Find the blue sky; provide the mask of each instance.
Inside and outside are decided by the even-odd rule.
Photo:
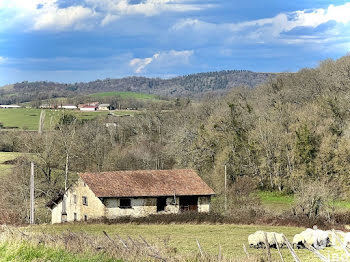
[[[47,80],[61,82],[77,82],[108,78],[116,78],[133,75],[165,78],[174,76],[200,72],[234,69],[244,69],[262,72],[273,72],[296,71],[304,67],[315,67],[321,60],[329,58],[335,59],[347,54],[350,50],[350,1],[300,0],[289,1],[271,0],[247,0],[243,1],[205,0],[0,0],[0,85],[23,81]]]

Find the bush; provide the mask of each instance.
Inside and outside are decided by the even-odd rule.
[[[330,223],[335,213],[334,201],[339,197],[339,193],[337,189],[333,185],[329,184],[319,181],[309,181],[301,184],[298,190],[295,195],[295,204],[293,208],[293,214],[297,216],[304,217],[310,221],[316,221],[321,218],[325,219]]]

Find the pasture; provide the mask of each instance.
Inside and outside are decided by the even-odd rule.
[[[6,161],[14,160],[18,157],[22,155],[22,153],[12,152],[0,152],[0,176],[8,174],[13,166],[14,165],[5,164]]]
[[[78,223],[76,224],[50,225],[35,226],[25,229],[31,231],[36,231],[45,232],[49,234],[54,234],[66,232],[84,232],[89,234],[103,236],[102,231],[106,231],[112,237],[118,235],[126,239],[129,237],[136,238],[140,236],[154,243],[165,241],[169,241],[169,245],[177,250],[180,254],[191,255],[198,253],[198,248],[196,240],[198,240],[204,252],[214,255],[218,254],[219,246],[221,246],[222,254],[228,258],[237,258],[244,259],[246,256],[243,249],[243,244],[247,246],[248,253],[251,255],[258,255],[265,256],[267,250],[249,248],[247,242],[248,235],[258,230],[278,232],[284,233],[291,242],[294,235],[304,230],[304,228],[280,226],[239,225],[223,224],[171,224],[167,225],[163,224],[158,225],[116,224],[111,225],[103,224],[92,224]],[[320,261],[309,250],[296,250],[297,255],[301,258],[301,261]],[[341,256],[342,252],[331,247],[320,251],[327,257]],[[283,249],[282,253],[286,261],[293,261],[287,249]],[[277,250],[271,249],[274,261],[280,261]]]
[[[292,195],[287,195],[283,193],[279,192],[264,191],[260,191],[259,190],[258,195],[261,201],[262,206],[267,210],[271,210],[275,213],[282,213],[290,210],[294,203],[294,196]],[[350,202],[349,200],[345,200],[339,199],[333,203],[336,210],[341,211],[349,211],[350,207]]]
[[[113,92],[105,92],[95,93],[88,96],[99,98],[100,97],[105,97],[118,96],[123,99],[127,99],[130,98],[134,99],[151,100],[155,100],[159,99],[158,96],[150,94],[139,93],[133,92],[111,91]]]
[[[27,108],[20,108],[16,109],[0,109],[0,123],[2,123],[3,127],[7,129],[32,130],[38,130],[39,121],[40,117],[41,109]],[[44,129],[49,130],[53,129],[59,119],[63,115],[64,110],[46,110],[45,124]],[[83,112],[81,111],[75,110],[73,111],[65,111],[66,113],[70,113],[75,115],[79,119],[93,119],[100,116],[104,116],[108,114],[108,111]],[[135,111],[125,110],[117,110],[113,111],[113,115],[131,115],[135,114]]]

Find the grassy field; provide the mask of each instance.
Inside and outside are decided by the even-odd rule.
[[[18,109],[0,109],[0,122],[7,128],[17,128],[23,130],[37,130],[41,111],[41,109],[20,108]],[[46,110],[45,127],[46,130],[49,130],[53,128],[64,111],[62,110]],[[76,110],[74,111],[65,111],[73,114],[79,119],[92,119],[100,116],[106,115],[110,112],[107,111],[86,112]],[[115,115],[131,115],[135,114],[135,111],[125,110],[117,110],[112,112]]]
[[[257,193],[259,197],[263,206],[268,209],[279,212],[282,212],[286,210],[290,209],[294,202],[294,198],[293,195],[286,195],[279,192],[261,191]]]
[[[219,245],[225,257],[236,258],[244,258],[245,254],[243,248],[243,243],[248,247],[247,240],[248,235],[258,230],[278,232],[284,233],[291,242],[294,235],[301,232],[305,228],[249,225],[210,225],[206,224],[196,225],[187,224],[153,225],[119,224],[115,225],[95,224],[66,224],[64,225],[52,225],[36,226],[28,229],[36,231],[43,231],[47,233],[59,233],[67,231],[78,232],[85,232],[89,234],[102,235],[103,230],[112,236],[117,234],[123,238],[131,237],[136,238],[141,236],[153,242],[161,241],[168,239],[171,246],[175,248],[182,254],[196,254],[198,251],[196,240],[200,242],[202,249],[206,252],[213,255],[218,254]],[[295,250],[302,261],[318,261],[311,252],[304,250]],[[339,255],[343,253],[332,248],[326,248],[322,253],[327,256],[334,256],[334,254]],[[248,253],[252,255],[264,255],[266,251],[248,248]],[[287,249],[282,250],[283,255],[287,261],[293,261]],[[278,261],[279,259],[277,250],[272,250],[273,257]]]
[[[11,171],[9,170],[13,167],[12,165],[4,164],[5,161],[13,160],[22,155],[22,153],[10,152],[0,152],[0,176],[5,175]]]
[[[43,246],[34,246],[24,242],[22,243],[4,243],[0,244],[0,262],[15,261],[51,261],[60,262],[64,261],[71,262],[108,262],[113,260],[105,258],[102,254],[98,255],[86,254],[74,254],[70,253],[63,249],[45,247]]]
[[[119,96],[124,99],[128,98],[139,99],[151,99],[156,100],[154,99],[159,99],[156,95],[139,93],[133,92],[120,92],[117,91],[113,92],[104,92],[92,94],[90,96],[98,98],[101,97]]]
[[[280,192],[261,191],[257,193],[259,197],[263,206],[264,207],[269,210],[280,213],[284,211],[290,210],[292,206],[294,203],[294,196],[292,195],[287,195]],[[340,211],[350,211],[350,201],[340,200],[339,200],[334,203],[336,209]]]

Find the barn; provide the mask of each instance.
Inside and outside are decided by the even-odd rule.
[[[181,169],[179,170],[148,170],[120,171],[96,173],[81,173],[77,182],[70,187],[65,193],[60,195],[49,203],[48,206],[52,212],[52,223],[57,223],[77,221],[86,221],[90,219],[96,219],[104,217],[108,219],[112,219],[124,216],[140,217],[155,214],[179,213],[187,211],[202,212],[209,212],[210,208],[211,197],[216,194],[199,176],[194,170]]]

